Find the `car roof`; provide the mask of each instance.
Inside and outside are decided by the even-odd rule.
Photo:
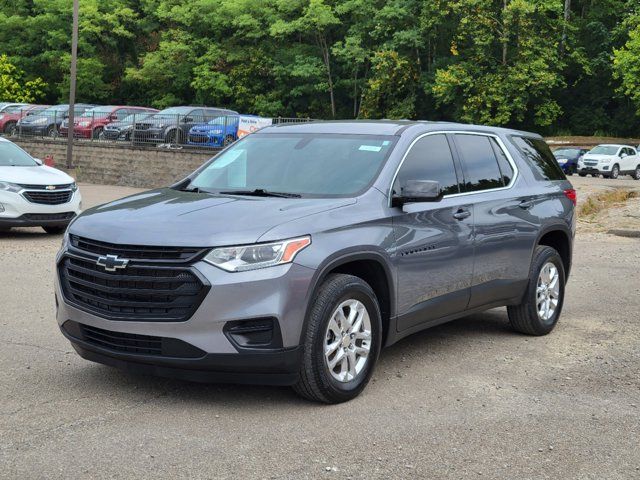
[[[624,144],[600,144],[596,146],[604,146],[621,148],[622,147],[626,147],[635,148],[630,145]]]
[[[266,127],[260,130],[261,133],[307,133],[330,134],[358,134],[381,135],[400,135],[409,128],[426,132],[443,130],[450,131],[462,131],[512,134],[539,137],[538,134],[503,128],[450,122],[395,120],[345,120],[343,121],[317,121],[302,123],[283,123]]]

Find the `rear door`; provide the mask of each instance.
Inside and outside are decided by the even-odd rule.
[[[455,161],[446,134],[427,134],[415,141],[408,151],[395,179],[392,191],[398,193],[402,184],[407,180],[438,180],[445,195],[440,202],[419,202],[393,208],[393,222],[396,245],[394,260],[397,270],[398,331],[418,329],[431,322],[466,309],[469,298],[473,263],[473,210],[466,199],[460,195],[462,175]]]
[[[518,180],[517,168],[499,137],[490,134],[468,133],[457,133],[452,136],[463,166],[465,199],[474,207],[474,262],[469,309],[493,304],[518,295],[522,292],[529,274],[530,254],[538,229],[536,222],[532,222],[529,211],[533,206],[533,200],[520,188],[513,188]]]

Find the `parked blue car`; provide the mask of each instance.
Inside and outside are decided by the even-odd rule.
[[[554,151],[553,153],[558,163],[566,175],[571,175],[577,172],[577,165],[580,158],[590,150],[583,148],[562,148]]]
[[[189,130],[187,142],[190,145],[195,145],[213,147],[223,147],[237,140],[239,119],[239,115],[228,115],[217,117],[205,124],[196,125]]]

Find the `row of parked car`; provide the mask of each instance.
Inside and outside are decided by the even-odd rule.
[[[272,120],[250,115],[241,115],[237,112],[229,109],[194,106],[178,106],[161,110],[145,107],[114,105],[101,106],[80,103],[75,105],[73,135],[78,138],[111,141],[126,141],[138,144],[153,144],[186,145],[210,147],[222,147],[236,140],[241,133],[239,128],[241,121],[251,126],[250,130],[269,124]],[[14,103],[0,103],[0,132],[9,135],[47,137],[67,136],[69,132],[69,104],[63,104],[51,106]]]
[[[615,179],[622,175],[629,175],[640,181],[640,156],[637,147],[619,144],[601,144],[591,149],[579,148],[560,148],[553,152],[558,163],[566,174],[571,175],[575,173],[582,177],[589,175]]]

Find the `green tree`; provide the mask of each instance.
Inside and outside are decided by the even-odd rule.
[[[46,85],[42,79],[38,77],[34,79],[23,82],[24,73],[11,63],[6,55],[0,55],[0,101],[19,102],[34,102],[40,100],[43,96]]]

